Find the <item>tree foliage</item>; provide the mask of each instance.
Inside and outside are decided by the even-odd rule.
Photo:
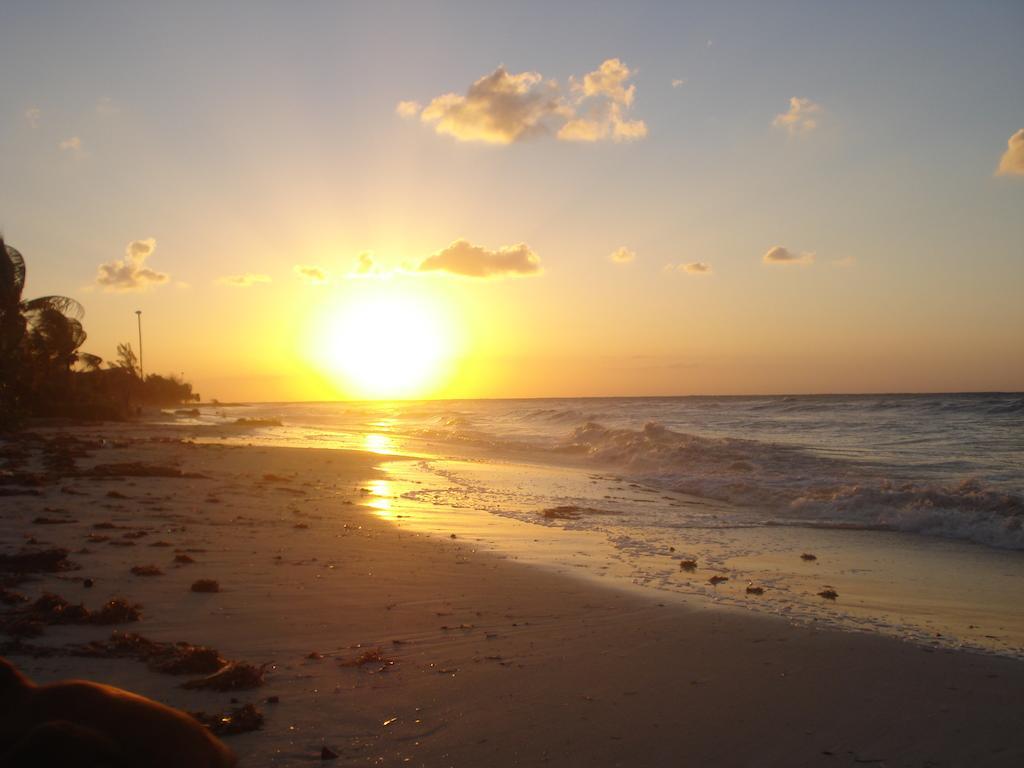
[[[84,307],[72,298],[61,296],[45,296],[27,300],[23,298],[26,270],[24,257],[0,237],[0,425],[13,423],[25,416],[66,416],[100,418],[122,418],[142,405],[173,405],[198,399],[189,384],[175,377],[148,376],[143,381],[136,356],[130,344],[119,344],[117,362],[103,370],[101,357],[79,351],[87,338],[82,322]]]

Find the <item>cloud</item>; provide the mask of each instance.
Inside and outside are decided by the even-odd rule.
[[[32,128],[37,127],[42,113],[40,107],[30,106],[24,112],[24,117]]]
[[[325,284],[328,280],[328,276],[325,270],[319,267],[311,265],[295,265],[293,269],[295,273],[313,285],[320,285]]]
[[[76,152],[82,150],[82,143],[80,137],[74,136],[59,142],[58,146],[61,151],[72,151]]]
[[[414,100],[399,101],[395,109],[396,114],[404,118],[412,118],[418,115],[422,109],[422,105],[418,102]]]
[[[711,273],[711,266],[706,263],[698,261],[679,265],[678,270],[690,274],[702,275]]]
[[[673,89],[679,88],[686,84],[687,80],[682,78],[678,78],[671,81],[671,85]]]
[[[790,106],[787,112],[776,115],[772,123],[775,127],[784,129],[792,136],[803,134],[813,131],[818,125],[818,116],[822,110],[821,106],[808,98],[798,97],[791,97],[789,101]]]
[[[375,262],[372,251],[365,251],[358,254],[357,261],[356,274],[363,275],[373,273],[375,266]]]
[[[397,104],[396,113],[405,118],[419,117],[424,124],[431,125],[437,133],[452,136],[459,141],[507,144],[542,136],[553,136],[566,141],[631,140],[644,137],[648,129],[643,121],[628,118],[637,87],[627,83],[633,72],[618,59],[608,59],[596,70],[585,75],[580,81],[570,77],[568,89],[536,72],[510,73],[503,65],[474,82],[464,95],[448,93],[435,97],[424,108],[414,101],[402,101]]]
[[[625,246],[621,246],[609,255],[609,259],[616,264],[624,264],[633,262],[636,257],[635,251]]]
[[[257,284],[271,283],[271,278],[266,275],[262,274],[244,273],[246,274],[223,276],[217,280],[218,283],[229,286],[247,288]]]
[[[418,267],[419,271],[444,271],[463,276],[481,278],[509,276],[522,276],[539,274],[541,270],[539,257],[524,243],[502,247],[495,251],[474,245],[464,239],[458,239],[444,249],[426,258]]]
[[[169,275],[154,270],[145,266],[145,262],[156,248],[156,241],[153,237],[148,239],[131,241],[126,248],[124,258],[111,261],[100,265],[95,283],[110,291],[141,291],[169,281]]]
[[[996,171],[996,175],[1024,175],[1024,129],[1020,129],[1011,136],[1007,143],[1007,149],[1001,158],[999,165]]]
[[[781,246],[773,246],[763,255],[762,259],[764,263],[772,265],[789,265],[793,264],[808,265],[814,261],[815,257],[815,253],[804,252],[799,254],[791,251]]]
[[[641,120],[631,120],[627,117],[635,95],[636,85],[625,85],[633,72],[617,58],[604,61],[599,69],[585,75],[582,83],[573,82],[572,87],[578,98],[572,107],[578,116],[563,125],[557,135],[559,139],[574,141],[595,141],[609,139],[618,142],[638,139],[647,136],[647,125]]]

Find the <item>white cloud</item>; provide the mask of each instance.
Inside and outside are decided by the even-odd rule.
[[[624,264],[633,262],[636,257],[635,251],[625,246],[621,246],[609,255],[609,259],[616,264]]]
[[[37,127],[42,113],[40,108],[35,106],[29,106],[24,112],[24,116],[26,120],[32,128]]]
[[[570,78],[568,89],[536,72],[510,73],[502,66],[474,82],[465,94],[447,93],[434,98],[424,108],[414,101],[400,101],[395,110],[401,117],[410,118],[418,114],[422,122],[432,126],[437,133],[450,135],[460,141],[507,144],[535,137],[552,135],[567,141],[630,140],[644,137],[647,132],[645,122],[629,118],[636,86],[627,83],[633,72],[618,59],[608,59],[596,70],[585,75],[581,81]]]
[[[792,136],[803,134],[813,131],[818,126],[818,117],[822,110],[821,106],[808,98],[800,97],[791,97],[789,101],[790,106],[787,112],[778,114],[773,120],[773,126],[784,129]]]
[[[996,175],[1024,175],[1024,129],[1020,129],[1013,134],[1009,139],[1007,143],[1007,149],[1001,158],[999,165],[996,171]]]
[[[464,239],[458,239],[444,249],[426,258],[418,267],[419,271],[443,271],[467,277],[483,278],[509,276],[522,276],[539,274],[541,270],[539,257],[524,243],[502,247],[497,250],[492,250],[472,244]]]
[[[168,275],[145,266],[146,259],[151,256],[156,247],[156,241],[153,237],[148,239],[131,241],[126,248],[124,258],[110,261],[99,266],[96,283],[109,291],[141,291],[155,285],[166,283],[170,279]]]
[[[711,274],[711,266],[703,262],[697,261],[679,265],[678,270],[689,274],[702,275]]]
[[[763,255],[762,259],[764,263],[772,265],[808,265],[814,262],[815,257],[814,253],[807,252],[797,253],[789,250],[781,246],[773,246]]]
[[[294,272],[309,283],[315,285],[321,285],[327,283],[328,276],[325,270],[319,267],[311,265],[295,265]]]
[[[412,118],[418,115],[422,109],[422,105],[418,102],[414,100],[399,101],[395,109],[396,114],[403,118]]]
[[[265,284],[271,282],[271,278],[264,274],[244,273],[246,274],[223,276],[217,280],[218,283],[229,286],[247,288],[257,284]]]
[[[76,152],[82,150],[82,143],[80,137],[74,136],[59,142],[58,146],[61,151],[71,151]]]

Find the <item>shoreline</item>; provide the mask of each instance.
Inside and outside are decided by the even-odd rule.
[[[95,578],[95,588],[49,575],[18,588],[31,595],[44,588],[89,605],[119,593],[144,605],[142,622],[121,628],[155,639],[211,644],[233,659],[272,664],[264,687],[233,695],[257,704],[266,717],[263,730],[227,739],[246,766],[287,765],[313,758],[326,745],[352,765],[408,760],[415,765],[533,765],[537,764],[660,765],[689,760],[717,765],[844,765],[878,759],[889,765],[1012,765],[1024,758],[1018,697],[1024,685],[1021,662],[963,651],[931,650],[884,637],[789,625],[784,619],[736,611],[708,610],[586,583],[484,551],[471,538],[431,538],[386,523],[365,506],[368,483],[385,476],[379,465],[395,457],[326,449],[196,445],[179,441],[183,429],[136,425],[59,431],[103,435],[112,444],[76,460],[80,467],[123,459],[174,465],[208,477],[70,481],[81,496],[45,486],[42,495],[4,498],[3,543],[9,552],[30,536],[77,551],[98,522],[146,532],[133,546],[86,545],[92,552],[70,555],[83,569],[63,576]],[[182,691],[179,679],[157,675],[132,660],[15,657],[13,662],[41,682],[72,676],[93,677],[187,709],[224,710],[232,695]],[[59,645],[110,634],[97,628],[55,626],[36,642]],[[191,553],[195,564],[169,566],[171,549],[151,549],[142,543],[158,536]],[[218,578],[224,590],[217,595],[192,595],[186,586],[197,577]],[[391,665],[342,667],[364,650],[379,648]],[[158,563],[165,575],[150,579],[130,575],[130,563]],[[45,511],[77,523],[32,525]]]

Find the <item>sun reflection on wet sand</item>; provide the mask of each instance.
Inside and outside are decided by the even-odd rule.
[[[395,453],[393,440],[390,436],[379,433],[366,433],[363,439],[363,446],[364,450],[374,453],[386,455],[392,455]]]
[[[387,480],[380,479],[371,481],[367,485],[367,489],[370,493],[371,497],[366,504],[373,512],[376,516],[386,519],[394,519],[396,515],[392,507],[392,499],[394,495],[394,491],[392,482]]]

